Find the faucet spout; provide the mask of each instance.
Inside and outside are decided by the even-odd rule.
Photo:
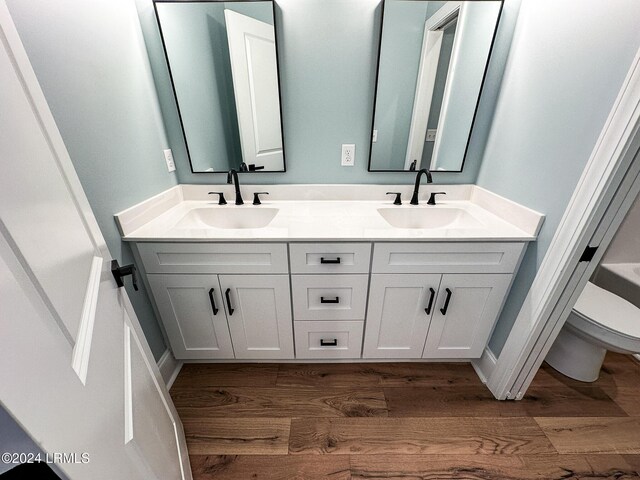
[[[418,196],[421,177],[423,173],[427,179],[427,183],[433,183],[432,176],[428,169],[422,169],[417,172],[414,190],[410,203],[412,205],[417,205],[419,204],[418,200]]]
[[[228,172],[227,179],[227,184],[234,184],[235,188],[235,193],[236,197],[235,202],[236,205],[243,205],[244,203],[241,195],[238,176],[236,169],[232,169]]]

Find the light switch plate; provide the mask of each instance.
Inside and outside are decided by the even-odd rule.
[[[176,170],[175,164],[171,149],[166,149],[164,150],[163,151],[164,155],[167,166],[169,172],[172,172]]]
[[[341,165],[344,166],[354,166],[355,160],[355,144],[342,144],[342,148]]]

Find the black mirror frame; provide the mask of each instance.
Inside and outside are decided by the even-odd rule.
[[[376,107],[379,87],[378,79],[379,81],[380,60],[383,37],[384,17],[385,5],[387,0],[381,0],[381,17],[379,35],[378,51],[376,69],[375,86],[372,117],[371,123],[368,166],[368,172],[375,173],[406,173],[415,174],[416,172],[411,170],[389,169],[372,169],[373,137],[375,126]],[[461,165],[459,170],[437,170],[433,173],[462,173],[464,169],[470,143],[473,133],[478,111],[484,90],[486,78],[494,48],[496,38],[504,6],[504,0],[500,0],[500,9],[494,30],[488,57],[485,66],[479,94],[476,103],[470,130],[466,145],[464,154]],[[407,0],[410,1],[429,1],[427,0]],[[465,0],[468,1],[484,1],[482,0]]]
[[[275,0],[152,0],[153,4],[156,21],[163,49],[166,67],[169,74],[171,84],[185,148],[189,162],[191,173],[196,174],[205,174],[228,173],[228,171],[217,170],[209,171],[195,171],[193,165],[187,139],[172,72],[165,43],[165,41],[157,9],[157,4],[162,3],[225,3],[230,2],[246,3],[271,2],[274,25],[274,33],[276,49],[276,65],[278,81],[278,88],[281,132],[283,155],[283,169],[271,171],[238,171],[238,173],[283,173],[287,172],[286,163],[285,140],[282,101],[282,84],[278,43],[278,31],[275,7]]]

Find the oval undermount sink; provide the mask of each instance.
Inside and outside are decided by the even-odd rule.
[[[190,211],[174,226],[177,228],[205,228],[210,227],[226,229],[239,229],[262,228],[267,226],[274,218],[280,209],[275,208],[263,207],[258,208],[240,206],[242,207],[202,208],[197,208]]]
[[[455,228],[475,228],[482,227],[481,223],[464,209],[458,208],[409,207],[398,207],[396,208],[380,208],[377,210],[387,223],[396,228],[420,229]]]

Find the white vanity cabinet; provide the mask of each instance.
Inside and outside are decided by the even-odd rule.
[[[174,355],[178,359],[294,359],[292,319],[286,244],[236,244],[140,243],[137,248],[146,272],[148,281]]]
[[[361,359],[362,339],[364,329],[372,243],[346,243],[293,243],[289,244],[296,353],[296,357],[302,359]]]
[[[236,359],[290,359],[294,358],[291,304],[288,275],[220,275],[219,278],[230,331]]]
[[[441,275],[435,274],[373,274],[371,280],[366,332],[363,353],[363,358],[421,358],[422,354],[441,279]]]
[[[250,359],[255,360],[310,359],[473,359],[481,357],[499,313],[524,250],[524,242],[314,242],[264,243],[138,243],[137,251],[144,266],[149,285],[174,355],[179,359]]]
[[[178,359],[233,359],[234,354],[226,315],[222,300],[220,284],[217,275],[155,274],[148,274],[147,278],[174,355]]]
[[[374,247],[371,282],[363,354],[363,358],[464,359],[480,358],[501,308],[524,249],[524,243],[453,243],[377,243]]]
[[[440,281],[440,287],[434,306],[423,352],[421,358],[443,358],[454,359],[467,358],[471,359],[480,358],[487,343],[512,279],[512,274],[444,274]]]

